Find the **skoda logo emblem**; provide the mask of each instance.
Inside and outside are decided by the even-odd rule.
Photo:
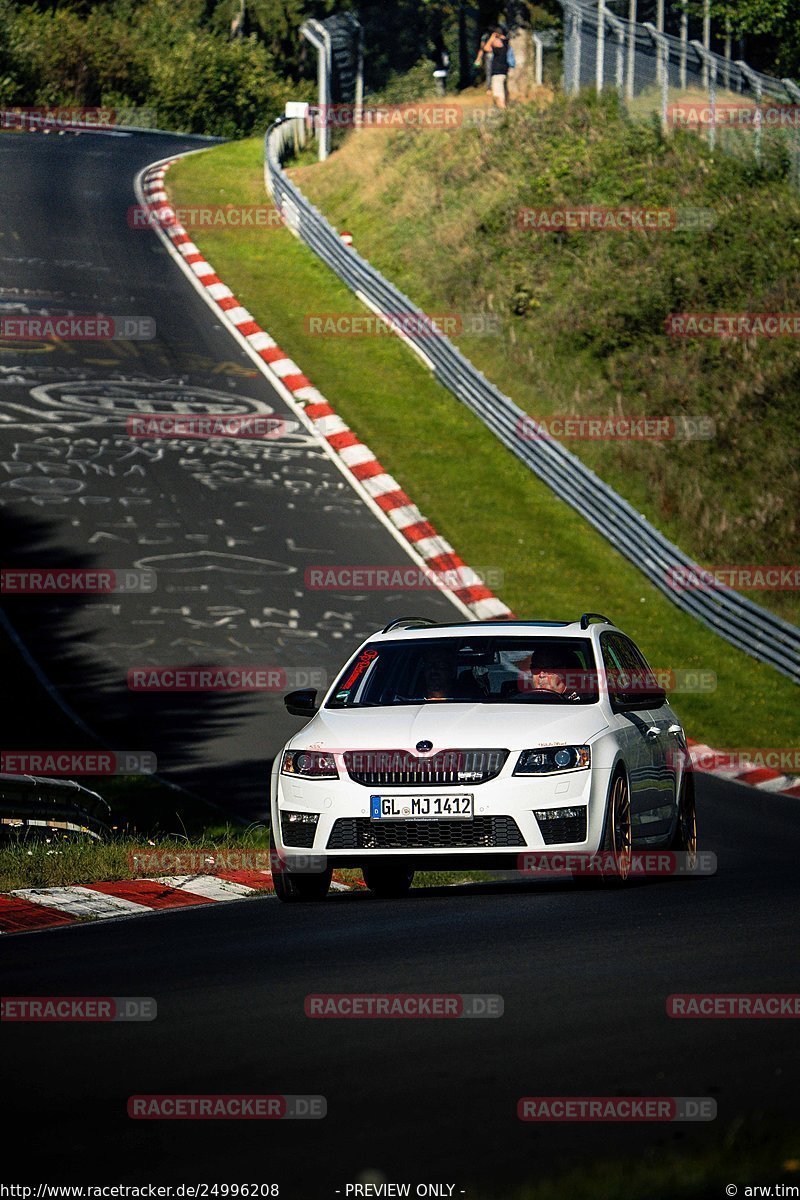
[[[433,748],[433,743],[428,740],[422,740],[416,743],[416,750],[420,752],[430,752]]]

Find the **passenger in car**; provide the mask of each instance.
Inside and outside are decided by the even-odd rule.
[[[470,699],[480,699],[484,694],[470,669],[458,675],[457,656],[442,651],[430,656],[424,667],[425,681],[424,698],[429,701],[440,701]]]

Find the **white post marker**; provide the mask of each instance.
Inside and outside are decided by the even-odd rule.
[[[688,37],[688,12],[685,7],[681,9],[680,22],[680,40],[681,44],[680,57],[680,88],[685,91],[687,87],[687,59]]]
[[[603,91],[604,77],[605,35],[605,0],[598,0],[598,21],[597,25],[595,77],[596,92],[599,94]]]
[[[629,101],[634,98],[635,48],[637,12],[637,0],[629,0],[627,61],[626,78],[626,97]]]
[[[702,44],[707,54],[710,50],[711,34],[711,15],[710,0],[704,0],[703,15],[702,40]],[[703,86],[708,89],[710,82],[708,58],[703,57]]]

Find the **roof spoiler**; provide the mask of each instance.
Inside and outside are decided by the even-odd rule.
[[[433,626],[437,623],[431,619],[422,617],[401,617],[392,621],[383,628],[381,632],[385,634],[396,629],[403,628],[408,629],[412,628]]]
[[[584,630],[588,628],[590,624],[594,621],[607,624],[614,624],[605,615],[593,612],[587,612],[582,614],[580,621],[580,627]]]

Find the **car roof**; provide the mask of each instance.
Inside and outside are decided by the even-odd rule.
[[[400,618],[372,636],[368,641],[400,641],[426,639],[434,640],[445,636],[456,636],[463,631],[482,635],[507,636],[527,636],[540,632],[551,638],[570,638],[591,636],[591,629],[614,630],[618,628],[606,618],[601,618],[599,614],[584,614],[582,618],[570,621],[532,620],[516,620],[470,621],[443,623],[434,623],[421,618]]]

